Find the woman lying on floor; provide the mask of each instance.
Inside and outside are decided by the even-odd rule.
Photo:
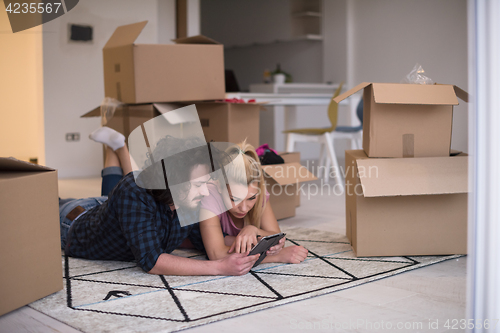
[[[251,145],[245,142],[228,148],[226,152],[233,162],[240,157],[244,165],[244,170],[240,167],[229,167],[225,168],[227,180],[230,184],[227,188],[227,192],[221,187],[221,181],[208,184],[209,195],[202,199],[200,213],[200,229],[207,256],[212,260],[223,258],[234,252],[239,253],[244,253],[250,250],[260,237],[276,234],[280,232],[280,228],[273,212],[265,186],[263,171],[257,154]],[[300,263],[306,259],[308,251],[304,247],[294,245],[283,248],[286,239],[282,238],[279,244],[269,249],[263,262]]]

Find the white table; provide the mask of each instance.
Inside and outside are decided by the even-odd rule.
[[[251,84],[249,89],[251,93],[262,93],[285,94],[326,94],[332,96],[337,88],[338,88],[339,84],[307,83],[281,83],[283,84],[271,83],[266,84],[264,83],[260,83],[258,84]]]

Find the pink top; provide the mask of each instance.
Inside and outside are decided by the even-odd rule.
[[[204,197],[201,202],[201,208],[209,211],[217,215],[220,221],[222,230],[225,234],[233,236],[237,236],[241,229],[235,226],[228,211],[224,204],[222,197],[217,188],[215,184],[208,184],[209,196]],[[269,194],[266,190],[266,203],[269,199]]]

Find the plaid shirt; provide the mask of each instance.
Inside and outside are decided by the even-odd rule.
[[[199,251],[204,249],[198,223],[184,227],[180,226],[176,211],[172,212],[169,206],[156,201],[146,190],[137,186],[132,173],[128,173],[111,192],[106,202],[89,210],[79,217],[72,225],[68,235],[66,253],[71,256],[92,259],[130,261],[135,260],[142,269],[147,272],[153,268],[160,254],[169,253],[180,246],[187,237]]]

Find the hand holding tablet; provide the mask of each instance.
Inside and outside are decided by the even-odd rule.
[[[278,244],[278,242],[287,234],[283,233],[277,233],[277,234],[266,236],[261,238],[259,242],[253,247],[249,254],[250,255],[260,254],[259,258],[255,263],[253,267],[259,265],[266,256],[267,255],[267,251],[272,247]]]

